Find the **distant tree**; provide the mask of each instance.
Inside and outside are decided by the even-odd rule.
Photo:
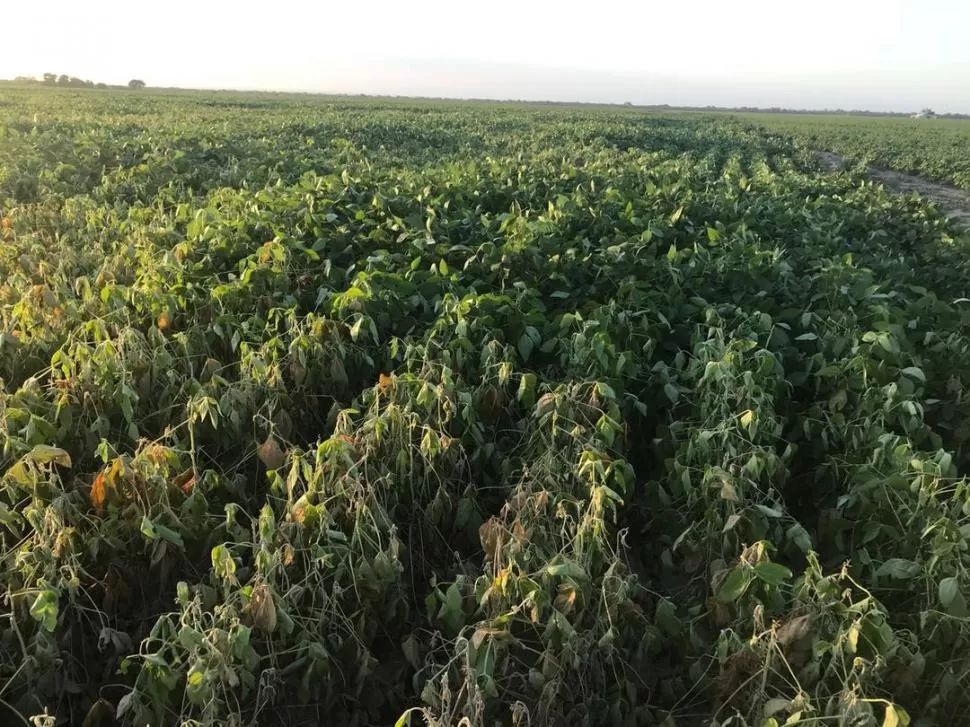
[[[57,81],[58,85],[66,86],[70,84],[70,78],[67,74],[63,74],[58,77]]]
[[[131,89],[141,89],[146,87],[146,83],[142,80],[137,79],[133,79],[129,81],[128,86]]]
[[[108,88],[107,84],[99,82],[99,83],[95,84],[98,89],[104,89]]]
[[[43,73],[43,83],[50,85],[54,85],[57,81],[57,75],[54,73]]]

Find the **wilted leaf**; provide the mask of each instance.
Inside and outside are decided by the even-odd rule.
[[[64,467],[71,467],[72,463],[70,455],[63,449],[46,445],[37,445],[28,453],[27,457],[36,463],[43,464],[52,462]]]

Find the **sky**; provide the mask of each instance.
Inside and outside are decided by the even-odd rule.
[[[970,114],[970,0],[595,0],[492,0],[471,3],[466,0],[369,0],[365,3],[327,0],[45,0],[1,0],[0,78],[56,72],[114,84],[139,77],[152,86],[167,86],[647,104],[833,108],[909,111],[924,108]]]

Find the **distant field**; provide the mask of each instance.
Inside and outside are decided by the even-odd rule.
[[[966,122],[641,112],[635,109],[340,99],[260,94],[2,89],[0,93],[0,588],[0,725],[46,712],[61,724],[443,726],[701,725],[956,725],[970,711],[970,482],[970,256],[959,232],[933,206],[865,183],[862,170],[828,174],[813,153],[824,149],[893,166],[911,157],[918,171],[966,184]]]
[[[837,152],[860,164],[874,164],[949,183],[970,191],[970,120],[889,118],[854,116],[771,114],[754,113],[738,115],[744,119],[795,135],[818,150]]]

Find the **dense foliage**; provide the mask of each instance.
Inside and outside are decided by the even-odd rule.
[[[500,106],[355,102],[239,95],[6,92],[0,95],[0,344],[2,472],[0,708],[75,724],[180,724],[683,725],[857,725],[954,724],[969,710],[970,467],[970,263],[963,245],[937,212],[846,175],[824,175],[792,139],[736,119]]]
[[[919,175],[970,190],[970,121],[934,118],[877,118],[853,116],[746,114],[743,118],[795,135],[812,149],[836,152],[860,166],[875,165]]]

